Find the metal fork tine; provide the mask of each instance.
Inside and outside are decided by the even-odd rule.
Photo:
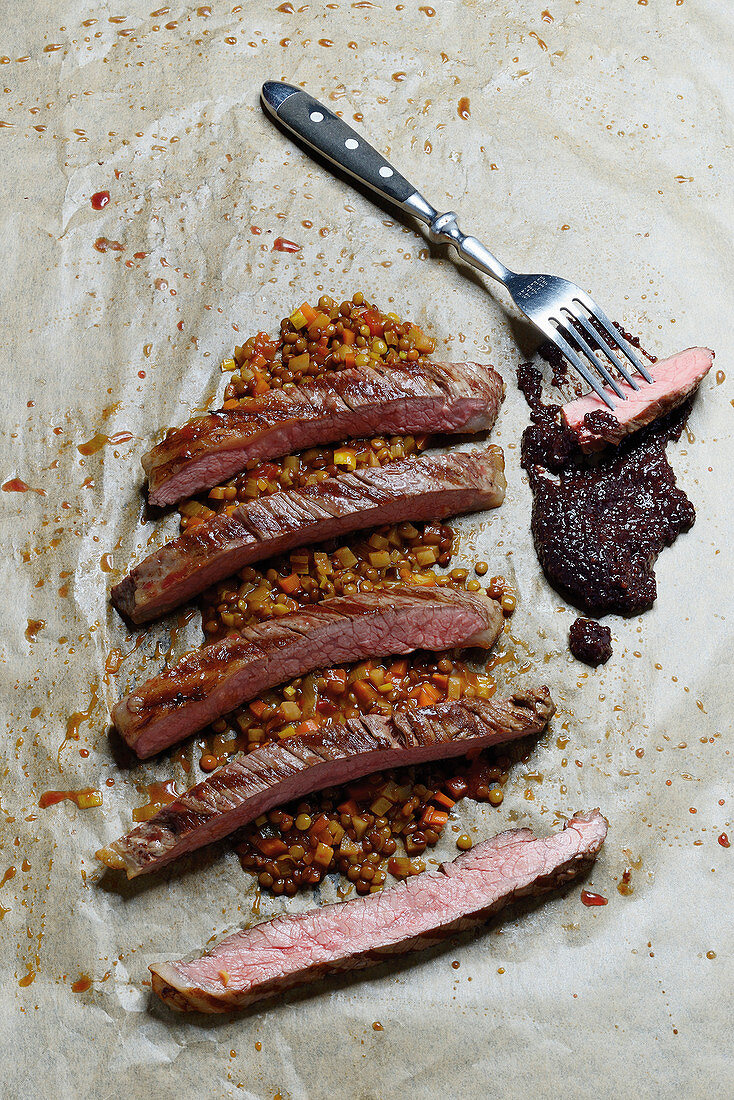
[[[640,374],[647,382],[652,383],[653,379],[638,357],[633,348],[592,299],[585,295],[583,298],[579,297],[577,299],[601,325],[608,335],[613,346],[617,346]],[[625,376],[627,381],[636,389],[638,388],[630,377],[626,375],[622,367],[617,363],[618,368]],[[592,335],[602,343],[598,334],[592,330]],[[608,354],[606,347],[602,349]]]
[[[617,382],[610,373],[594,352],[594,350],[587,340],[574,329],[572,325],[565,326],[565,331],[578,346],[584,351],[594,367],[599,371],[607,383],[622,401],[626,400],[624,393]]]
[[[575,311],[569,307],[569,311],[588,334],[598,345],[601,350],[630,386],[635,390],[639,390],[639,386],[632,375],[628,372],[619,355],[615,355],[612,348],[602,336],[594,328],[578,306]]]
[[[554,317],[549,320],[558,327],[548,334],[552,340],[563,353],[575,369],[612,411],[616,408],[609,396],[594,376],[587,368],[563,335],[561,329],[561,322]]]

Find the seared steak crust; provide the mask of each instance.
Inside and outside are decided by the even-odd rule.
[[[180,856],[222,838],[273,808],[321,789],[353,781],[375,771],[457,756],[521,737],[541,734],[555,710],[546,686],[491,700],[472,699],[442,702],[429,707],[397,712],[390,717],[366,716],[236,755],[230,762],[96,855],[108,866],[126,869],[129,879],[158,869]]]
[[[193,420],[172,432],[141,459],[149,480],[149,501],[156,505],[168,505],[215,485],[241,471],[251,460],[266,459],[337,440],[387,434],[479,432],[493,427],[504,393],[503,380],[490,366],[474,363],[426,363],[420,366],[383,369],[368,367],[335,371],[302,385],[275,391],[247,401],[240,408],[221,410]]]
[[[417,649],[441,650],[458,646],[478,645],[490,649],[503,627],[501,606],[482,593],[472,593],[445,588],[396,585],[387,589],[331,598],[315,606],[262,623],[186,655],[172,667],[146,682],[115,705],[111,715],[116,728],[141,759],[174,744],[274,685],[319,668],[372,657],[409,653]]]
[[[500,506],[505,493],[504,458],[499,447],[491,446],[482,451],[421,456],[326,479],[316,485],[297,490],[284,491],[240,505],[231,515],[220,514],[194,527],[149,556],[112,590],[112,602],[130,620],[139,624],[160,615],[249,564],[303,545],[322,541],[369,527],[398,522],[438,519],[463,512]]]

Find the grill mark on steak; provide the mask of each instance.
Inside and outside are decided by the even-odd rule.
[[[117,703],[112,712],[113,723],[141,760],[174,744],[276,684],[319,668],[372,657],[410,653],[417,649],[440,650],[461,646],[492,647],[503,627],[503,616],[499,604],[484,594],[442,588],[398,585],[387,589],[331,598],[318,605],[260,624],[191,653]]]
[[[398,712],[391,717],[365,716],[327,727],[316,732],[261,746],[248,754],[243,753],[96,855],[107,866],[126,870],[128,878],[155,871],[181,856],[225,837],[275,807],[322,789],[353,781],[383,769],[413,765],[463,755],[507,741],[542,733],[555,710],[548,688],[542,686],[501,699],[449,701]]]
[[[243,1007],[330,974],[372,966],[397,954],[428,948],[459,932],[476,926],[517,898],[540,895],[569,882],[585,872],[594,861],[606,837],[607,823],[598,810],[571,818],[562,831],[540,840],[528,829],[508,831],[478,845],[435,871],[425,872],[389,889],[293,915],[280,916],[231,935],[207,954],[190,961],[159,962],[150,966],[154,991],[169,1007],[182,1011],[222,1012]]]
[[[347,438],[388,434],[480,432],[492,428],[505,392],[502,379],[490,366],[474,363],[431,363],[420,366],[383,369],[371,367],[335,371],[300,386],[270,392],[262,397],[250,399],[238,409],[220,410],[194,420],[172,432],[141,459],[149,481],[150,504],[167,505],[211,487],[242,471],[251,460],[276,458],[284,454]]]
[[[112,590],[112,601],[119,611],[137,625],[172,609],[248,565],[295,548],[370,527],[399,522],[438,519],[468,511],[500,506],[506,489],[502,449],[492,446],[482,451],[429,455],[394,462],[385,466],[332,477],[308,488],[284,491],[240,505],[231,515],[221,514],[199,524],[150,555]]]

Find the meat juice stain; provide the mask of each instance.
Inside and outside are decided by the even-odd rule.
[[[95,250],[103,254],[109,251],[118,252],[124,252],[124,245],[118,241],[109,239],[105,237],[98,237],[95,241],[93,246]]]
[[[89,440],[76,446],[79,453],[85,456],[90,456],[100,451],[104,446],[109,445],[117,446],[130,441],[134,438],[131,432],[126,431],[122,431],[110,436],[108,436],[102,433],[98,433]]]
[[[92,984],[91,979],[86,975],[82,975],[71,985],[72,992],[77,993],[82,993],[88,991]]]
[[[112,572],[114,568],[113,564],[112,555],[109,553],[105,553],[100,560],[100,568],[102,572],[107,573]]]
[[[36,620],[32,619],[27,619],[27,627],[24,633],[26,638],[30,642],[34,642],[38,633],[46,626],[46,621],[41,619]]]
[[[132,813],[133,820],[137,822],[147,821],[161,809],[175,800],[178,796],[175,784],[172,780],[162,782],[155,782],[138,788],[140,792],[147,794],[148,801],[144,806],[134,809]]]
[[[13,478],[4,483],[1,487],[4,492],[15,492],[24,493],[30,491],[38,494],[44,496],[46,495],[46,491],[42,489],[33,488],[19,478]]]
[[[102,190],[92,195],[91,200],[91,204],[94,210],[100,211],[110,203],[110,192],[106,190]]]
[[[28,972],[23,978],[18,981],[18,985],[23,988],[30,986],[35,979],[36,973],[28,963]]]
[[[301,250],[301,246],[289,240],[279,236],[273,243],[272,250],[287,253],[296,253]]]
[[[470,102],[469,98],[464,96],[459,99],[457,110],[459,117],[465,120],[469,119],[471,114],[470,107]]]
[[[620,894],[624,896],[629,896],[634,893],[634,889],[631,885],[631,869],[627,868],[623,873],[621,882],[617,884],[617,889]]]
[[[0,881],[0,888],[15,877],[17,870],[15,866],[12,866],[8,868]]]
[[[728,836],[726,832],[722,832],[717,839],[720,846],[724,848],[730,848],[730,841]]]
[[[600,894],[582,890],[581,893],[581,900],[584,905],[588,907],[603,906],[608,904],[608,899]]]
[[[91,685],[91,695],[89,704],[86,710],[72,713],[67,719],[66,728],[66,736],[59,749],[58,756],[60,762],[61,753],[69,740],[78,740],[80,735],[80,728],[82,724],[89,721],[95,709],[99,704],[99,698],[97,685]]]
[[[72,791],[47,791],[42,794],[37,805],[42,809],[46,809],[63,801],[70,801],[76,804],[78,808],[95,808],[102,804],[102,796],[100,792],[92,788],[87,788],[82,790]]]

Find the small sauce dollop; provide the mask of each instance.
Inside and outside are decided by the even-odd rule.
[[[583,890],[581,892],[581,900],[584,905],[588,907],[601,906],[608,904],[608,899],[599,894]]]
[[[288,253],[296,253],[301,250],[301,246],[289,240],[279,236],[273,243],[272,250]]]
[[[109,204],[110,200],[110,193],[106,189],[92,194],[91,201],[92,208],[96,210],[101,210]]]

